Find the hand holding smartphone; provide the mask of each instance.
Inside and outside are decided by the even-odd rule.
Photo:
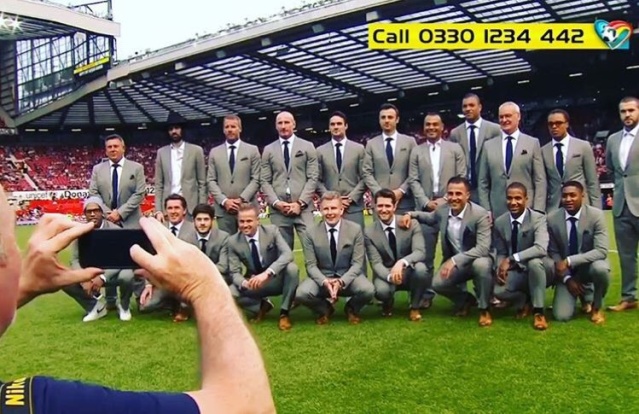
[[[156,252],[147,236],[142,229],[97,229],[85,234],[78,239],[78,250],[80,266],[83,268],[92,267],[103,269],[138,269],[139,267],[132,259],[130,255],[130,248],[137,243],[143,249],[151,254],[155,255]]]

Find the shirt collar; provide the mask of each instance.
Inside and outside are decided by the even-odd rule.
[[[183,140],[181,140],[179,144],[172,143],[170,144],[171,148],[172,149],[179,150],[183,149],[185,145],[185,141]]]
[[[259,227],[258,227],[255,234],[251,237],[247,236],[244,236],[248,243],[250,244],[250,242],[253,238],[254,239],[258,242],[259,245]]]
[[[560,140],[558,141],[557,141],[553,138],[552,142],[553,146],[556,144],[562,144],[563,148],[567,148],[569,142],[570,136],[569,134],[566,134],[566,136]]]
[[[473,125],[476,127],[476,131],[480,129],[482,121],[482,119],[480,116],[474,123],[470,123],[467,121],[465,121],[465,128],[468,130],[471,125]]]
[[[171,227],[175,227],[177,228],[177,232],[179,233],[183,224],[184,224],[184,218],[180,223],[176,224],[173,224],[169,222],[169,229],[173,228]]]
[[[231,148],[229,147],[232,145],[234,146],[236,150],[239,149],[239,144],[240,146],[241,140],[239,139],[232,144],[225,140],[225,143],[227,150]]]
[[[396,131],[392,134],[390,135],[386,135],[384,132],[382,135],[385,141],[386,139],[387,138],[391,138],[395,141],[397,141],[398,137],[398,131]]]
[[[333,137],[331,140],[333,147],[335,147],[335,145],[339,143],[342,144],[342,148],[344,148],[346,144],[347,140],[347,137],[344,137],[340,142],[336,141]]]
[[[456,216],[453,215],[452,210],[453,209],[449,209],[449,217],[454,217],[460,219],[458,220],[463,220],[464,215],[467,210],[469,203],[467,203],[464,207],[462,211]]]
[[[516,221],[520,224],[518,225],[523,225],[523,222],[525,218],[527,211],[527,209],[525,209],[523,213],[516,219],[513,218],[511,214],[510,217],[511,226],[513,222]]]
[[[518,128],[516,131],[509,135],[510,134],[506,134],[503,130],[501,132],[502,136],[502,140],[504,140],[505,141],[508,136],[509,136],[513,137],[516,142],[520,134],[520,132]]]
[[[336,229],[338,233],[339,233],[341,225],[341,218],[340,221],[333,227],[329,226],[325,221],[325,226],[327,233],[329,232],[331,228],[332,228]]]
[[[396,218],[393,216],[391,223],[387,225],[383,221],[379,220],[383,230],[386,231],[387,228],[390,227],[395,231],[397,230],[396,223]]]
[[[211,234],[212,231],[209,231],[206,235],[202,236],[202,235],[198,233],[198,241],[204,239],[208,242],[210,238]]]
[[[583,205],[574,215],[570,215],[567,210],[566,212],[565,210],[565,220],[567,221],[572,217],[574,217],[579,221],[582,210],[583,210]]]
[[[627,131],[625,129],[624,127],[624,132],[622,136],[622,137],[628,134],[630,134],[633,138],[637,136],[639,132],[639,124],[632,129],[633,130]]]
[[[430,140],[426,140],[426,144],[430,147],[441,147],[442,143],[442,138],[439,138],[434,144],[429,141]]]
[[[116,163],[115,163],[110,160],[109,161],[111,167],[116,164],[120,166],[121,167],[125,166],[124,165],[125,158],[123,157]]]
[[[289,142],[289,151],[291,147],[292,148],[294,141],[294,140],[296,137],[294,133],[291,137],[286,140],[282,139],[284,138],[279,137],[279,140],[282,147],[285,140]]]

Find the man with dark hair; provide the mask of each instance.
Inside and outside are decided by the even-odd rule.
[[[201,251],[205,253],[215,264],[220,274],[224,277],[228,284],[232,283],[228,271],[228,248],[227,243],[229,236],[228,232],[215,228],[213,224],[215,219],[215,211],[212,206],[205,204],[198,204],[193,211],[193,219],[196,232],[193,234],[197,237],[192,242],[199,246]]]
[[[542,148],[542,154],[547,180],[547,211],[551,212],[560,207],[562,187],[564,182],[576,180],[582,183],[587,190],[587,197],[586,202],[590,205],[597,207],[601,205],[601,193],[594,154],[590,143],[574,137],[569,134],[569,123],[570,117],[564,109],[554,109],[549,114],[547,118],[548,127],[552,140]]]
[[[333,113],[329,120],[329,129],[332,137],[331,141],[317,148],[317,153],[319,170],[318,189],[320,197],[328,191],[335,191],[340,193],[343,206],[345,210],[344,218],[358,224],[364,229],[363,200],[363,195],[366,190],[365,184],[361,176],[361,169],[363,162],[365,150],[362,144],[347,139],[348,122],[345,114],[339,111]]]
[[[479,326],[488,326],[493,323],[489,308],[489,301],[492,289],[492,260],[490,256],[491,239],[490,218],[487,211],[480,206],[469,201],[471,187],[469,181],[462,177],[453,177],[447,183],[447,205],[433,212],[410,212],[402,217],[400,225],[405,228],[410,228],[413,219],[429,225],[439,224],[440,228],[443,262],[433,281],[433,288],[437,293],[450,299],[455,305],[455,316],[467,316],[471,307],[477,303],[480,313]],[[472,278],[479,300],[465,289],[465,283]]]
[[[479,201],[477,190],[478,184],[478,168],[484,142],[502,135],[499,125],[482,118],[481,114],[482,110],[482,105],[479,97],[473,93],[467,93],[462,100],[462,112],[466,121],[453,129],[450,134],[449,141],[460,144],[464,152],[467,165],[467,170],[468,178],[471,183],[471,201],[478,203]]]
[[[607,259],[609,244],[609,239],[604,212],[584,202],[584,186],[578,181],[568,181],[562,187],[562,207],[548,215],[548,227],[550,238],[548,253],[547,272],[554,276],[556,288],[553,303],[553,315],[557,321],[566,321],[572,318],[577,297],[584,296],[586,284],[593,284],[594,292],[590,320],[596,324],[604,323],[603,301],[610,282],[610,266]]]
[[[548,326],[544,313],[545,292],[548,284],[543,260],[546,256],[548,244],[548,231],[544,214],[535,211],[526,207],[528,202],[527,188],[521,183],[513,182],[507,186],[506,198],[509,211],[496,219],[493,228],[493,241],[496,252],[496,285],[494,291],[495,296],[500,300],[509,302],[514,304],[517,311],[516,319],[523,319],[530,315],[529,296],[532,303],[533,327],[537,330],[545,330]]]
[[[423,261],[426,256],[425,250],[424,237],[419,225],[414,219],[409,229],[402,228],[397,225],[401,217],[395,215],[396,207],[396,200],[394,192],[389,189],[382,189],[375,194],[374,199],[377,220],[365,229],[365,245],[368,257],[374,274],[373,279],[376,298],[383,303],[383,316],[391,316],[393,311],[394,297],[395,292],[401,290],[409,291],[410,299],[410,306],[409,319],[413,321],[421,321],[420,305],[423,294],[429,284],[427,268]]]
[[[245,202],[257,205],[257,193],[260,187],[260,176],[261,160],[259,151],[257,147],[240,139],[242,128],[241,119],[235,115],[229,115],[224,117],[223,130],[225,137],[224,143],[212,149],[209,154],[207,180],[208,190],[214,199],[215,210],[218,217],[217,222],[220,229],[230,234],[236,233],[238,229],[237,220],[237,212],[240,205]]]
[[[362,175],[366,185],[373,194],[385,187],[393,190],[398,201],[398,213],[402,214],[414,210],[414,198],[410,190],[409,167],[410,152],[416,145],[415,139],[409,136],[398,133],[397,128],[399,120],[399,110],[393,104],[382,104],[379,113],[379,123],[383,133],[367,141],[364,160],[362,167]]]
[[[238,220],[239,232],[229,237],[228,247],[229,251],[229,270],[232,281],[231,293],[241,307],[253,315],[253,322],[261,322],[268,312],[274,308],[268,296],[282,295],[282,300],[278,325],[279,329],[287,332],[292,326],[289,314],[299,281],[299,268],[294,262],[293,254],[281,233],[275,225],[260,224],[257,207],[251,204],[245,203],[238,208]]]

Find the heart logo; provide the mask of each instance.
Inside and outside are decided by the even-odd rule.
[[[594,23],[595,30],[600,39],[612,50],[629,50],[629,42],[633,29],[632,25],[626,21],[617,20],[610,22],[598,19]]]

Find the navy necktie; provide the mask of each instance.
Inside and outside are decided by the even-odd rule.
[[[557,170],[560,176],[563,177],[564,171],[564,164],[562,148],[563,144],[559,143],[558,142],[555,146],[557,150],[555,159]]]
[[[257,243],[256,239],[252,239],[250,240],[251,244],[251,252],[252,260],[253,260],[256,271],[256,273],[261,273],[262,271],[262,264],[259,255]]]
[[[230,148],[229,163],[231,173],[235,172],[234,171],[235,163],[235,152],[234,152],[236,147],[233,145],[232,145],[228,148]]]
[[[476,159],[477,147],[475,131],[476,125],[469,125],[470,133],[469,131],[470,149],[470,170],[471,184],[472,188],[477,188],[476,167]]]
[[[335,232],[338,231],[334,228],[329,229],[330,235],[330,251],[333,264],[334,267],[336,265],[335,264],[337,256],[337,243],[335,237]]]
[[[207,240],[205,238],[201,238],[203,239],[200,239],[201,251],[205,253],[206,251]]]
[[[112,193],[111,206],[110,206],[112,210],[116,210],[117,208],[118,202],[117,204],[118,198],[118,170],[119,164],[113,164],[112,185]]]
[[[393,228],[389,226],[389,227],[385,228],[388,234],[388,239],[391,250],[393,254],[393,257],[396,261],[397,257],[397,247],[396,238],[393,232]]]
[[[569,217],[568,219],[571,223],[569,238],[569,255],[574,255],[578,254],[579,250],[578,246],[578,242],[577,223],[578,221],[576,217]]]
[[[290,161],[290,157],[288,145],[289,145],[289,141],[288,140],[284,140],[283,142],[284,148],[284,160],[286,169],[288,172]]]
[[[177,236],[177,228],[176,226],[172,226],[171,229],[172,234],[175,236]]]
[[[513,142],[511,142],[515,139],[511,136],[507,136],[507,141],[505,159],[506,172],[509,173],[513,158]]]
[[[341,148],[342,144],[341,143],[337,143],[335,144],[336,152],[336,161],[338,172],[341,172],[342,166],[342,159]]]
[[[386,137],[386,146],[385,151],[386,149],[386,154],[389,165],[389,167],[392,166],[394,158],[391,143],[393,139],[393,138],[388,137],[387,139]]]
[[[511,242],[511,254],[514,254],[513,255],[518,252],[518,232],[519,224],[521,224],[517,221],[513,221],[512,223]]]

